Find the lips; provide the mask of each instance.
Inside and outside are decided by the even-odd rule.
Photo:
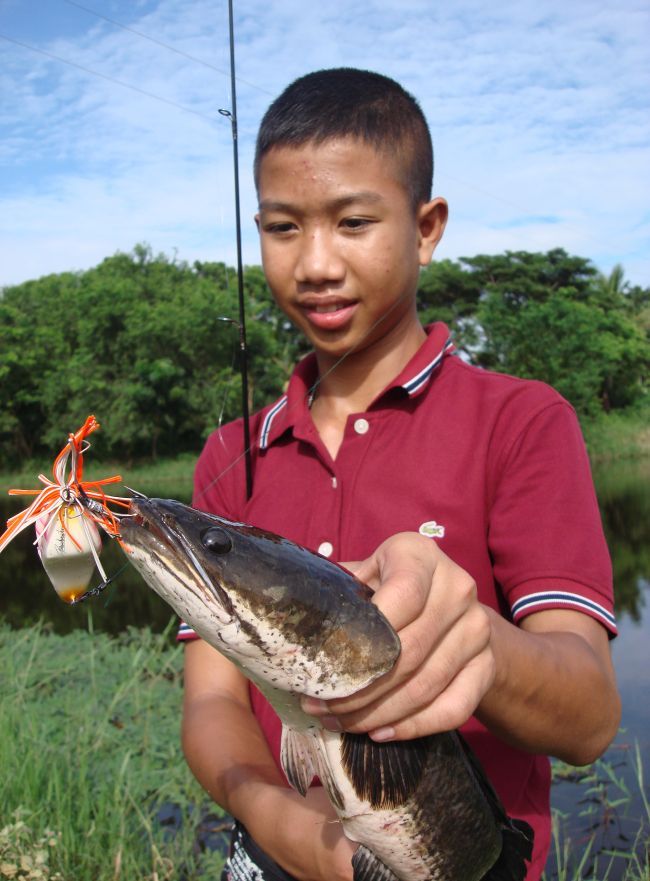
[[[351,321],[352,317],[358,306],[358,301],[351,302],[338,298],[324,297],[303,300],[299,305],[311,325],[322,330],[339,330],[343,328]]]

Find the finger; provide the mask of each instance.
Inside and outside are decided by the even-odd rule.
[[[476,600],[475,583],[461,570],[464,584],[454,589],[454,603],[446,602],[449,590],[432,593],[428,600],[428,606],[412,622],[399,631],[401,653],[394,667],[365,688],[347,697],[324,702],[303,701],[303,710],[314,715],[339,715],[357,712],[380,700],[395,700],[405,705],[408,701],[413,704],[412,709],[418,709],[425,699],[431,699],[446,687],[461,666],[468,662],[487,645],[491,636],[491,628],[486,611]],[[411,693],[413,686],[408,685],[410,679],[425,684],[429,691],[421,698]],[[403,694],[398,690],[402,684],[405,689]]]
[[[378,551],[381,582],[372,599],[398,632],[423,615],[422,627],[434,625],[438,629],[447,629],[446,616],[451,612],[452,618],[457,617],[456,607],[463,610],[476,600],[476,586],[471,576],[443,553],[434,542],[417,535],[401,534],[399,544],[390,540]]]
[[[495,674],[494,660],[491,651],[487,650],[464,669],[434,701],[418,711],[412,713],[397,721],[370,731],[368,736],[379,742],[394,740],[410,740],[428,734],[458,729],[468,721],[493,683]]]
[[[308,699],[303,700],[303,711],[321,718],[322,725],[333,730],[345,730],[357,733],[388,725],[419,712],[439,697],[464,667],[472,664],[490,645],[491,631],[489,618],[482,606],[476,604],[465,615],[459,625],[451,629],[422,661],[414,664],[414,650],[410,648],[392,671],[364,689],[348,697],[314,704]],[[409,631],[418,629],[414,626],[407,629],[404,636],[405,644],[409,644]],[[402,663],[408,670],[399,669]]]
[[[377,603],[396,629],[400,629],[420,612],[430,590],[438,558],[444,556],[433,542],[415,533],[400,533],[388,539],[366,560],[341,564],[378,593],[373,602],[382,594],[382,599]]]

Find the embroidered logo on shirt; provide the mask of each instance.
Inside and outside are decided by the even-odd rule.
[[[422,536],[433,538],[443,538],[445,535],[445,527],[434,520],[430,520],[421,524],[418,531]]]

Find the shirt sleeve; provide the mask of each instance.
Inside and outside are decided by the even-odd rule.
[[[494,564],[494,573],[516,623],[531,613],[549,609],[573,609],[597,619],[613,636],[616,632],[611,563],[604,535],[586,449],[575,413],[563,399],[558,397],[538,411],[519,429],[502,449],[493,490],[488,541]]]

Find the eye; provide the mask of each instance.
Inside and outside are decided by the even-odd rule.
[[[295,224],[290,221],[276,221],[274,222],[269,222],[263,225],[263,231],[270,234],[281,235],[286,235],[293,232],[296,228]]]
[[[342,220],[341,225],[345,230],[352,232],[362,231],[369,227],[373,222],[372,220],[362,217],[348,217]]]
[[[216,554],[227,554],[232,548],[232,541],[229,535],[222,528],[216,527],[210,527],[202,533],[201,540],[204,547],[208,550]]]

